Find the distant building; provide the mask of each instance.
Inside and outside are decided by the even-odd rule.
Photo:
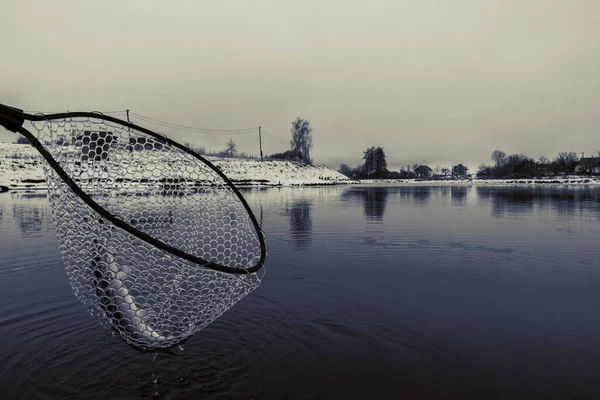
[[[414,171],[415,175],[419,178],[431,178],[433,175],[433,171],[429,166],[425,165],[419,165],[418,167],[414,169]]]
[[[539,175],[544,176],[550,176],[555,174],[556,167],[555,164],[551,163],[539,163],[537,167],[538,173]]]
[[[596,174],[600,174],[600,156],[598,157],[582,157],[577,165],[574,170],[576,174],[587,174],[591,175]]]

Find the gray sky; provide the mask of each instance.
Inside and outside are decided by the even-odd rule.
[[[270,134],[288,139],[292,120],[299,116],[309,119],[313,127],[313,160],[336,167],[341,162],[358,165],[365,147],[383,146],[391,167],[417,163],[449,165],[462,162],[475,167],[495,149],[551,157],[560,151],[596,153],[600,148],[600,0],[469,0],[426,1],[378,0],[159,1],[7,0],[0,2],[0,102],[36,111],[126,110],[179,124],[218,129],[245,128],[261,125]],[[218,150],[231,136],[183,133],[158,129],[174,138]],[[257,134],[232,136],[242,151],[257,153]],[[264,153],[286,150],[286,146],[263,137]],[[0,140],[13,140],[15,135],[0,129]]]

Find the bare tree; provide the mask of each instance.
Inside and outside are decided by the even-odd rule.
[[[439,175],[441,171],[441,167],[440,165],[436,165],[435,170],[435,174],[438,175]]]
[[[207,152],[205,147],[201,146],[197,146],[192,149],[197,153],[201,155],[205,155]]]
[[[546,164],[550,163],[550,159],[544,155],[541,155],[538,159],[539,164]]]
[[[186,147],[201,155],[202,155],[206,154],[206,148],[202,146],[196,146],[192,144],[189,142],[184,142],[185,147]]]
[[[226,148],[225,150],[227,154],[231,157],[233,157],[237,152],[237,147],[235,143],[232,139],[228,139],[230,140],[226,143]]]
[[[446,167],[444,167],[441,169],[441,173],[445,176],[449,174],[448,173],[450,172],[450,169]]]
[[[506,158],[506,154],[504,151],[498,150],[494,150],[491,154],[491,159],[494,161],[497,168],[500,167]]]
[[[484,163],[482,163],[479,167],[476,175],[480,178],[485,177],[489,177],[491,174],[491,167],[487,165]]]
[[[353,172],[351,167],[348,165],[344,163],[341,163],[337,171],[348,177],[351,177]]]
[[[310,156],[310,151],[313,145],[312,138],[312,128],[308,120],[297,117],[297,119],[292,122],[291,134],[292,132],[292,140],[290,141],[291,151],[295,153],[299,160],[309,164],[312,162]]]
[[[563,172],[572,172],[578,163],[579,162],[579,158],[576,153],[571,151],[572,152],[560,152],[555,160],[556,163],[560,165]]]

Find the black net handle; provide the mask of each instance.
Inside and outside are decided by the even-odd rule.
[[[74,193],[102,217],[109,221],[114,225],[124,230],[138,238],[158,248],[204,267],[226,273],[239,274],[246,274],[256,272],[263,267],[266,256],[266,246],[263,233],[251,209],[237,187],[232,183],[230,179],[215,166],[199,154],[171,139],[142,127],[120,119],[97,112],[72,112],[48,114],[28,114],[16,108],[0,104],[0,124],[10,131],[17,132],[25,136]],[[142,132],[179,149],[197,158],[219,175],[231,190],[235,193],[247,212],[257,233],[261,251],[259,263],[249,268],[236,268],[213,263],[178,249],[143,232],[128,224],[108,211],[96,202],[88,195],[73,181],[59,164],[37,139],[34,135],[22,126],[25,120],[34,121],[41,121],[82,117],[100,119],[123,125]]]

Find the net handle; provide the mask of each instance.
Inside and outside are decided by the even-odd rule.
[[[247,274],[256,272],[263,267],[266,256],[266,246],[262,231],[251,209],[239,190],[223,172],[199,154],[175,141],[165,136],[129,122],[97,112],[72,112],[48,114],[28,114],[19,109],[0,104],[0,124],[7,129],[24,135],[39,152],[42,156],[76,195],[101,216],[113,224],[140,239],[158,248],[206,268],[233,274]],[[59,164],[37,139],[32,133],[22,126],[24,120],[33,121],[40,121],[73,118],[77,117],[96,118],[123,125],[142,132],[167,143],[197,158],[219,175],[240,201],[250,218],[259,240],[261,254],[259,262],[250,268],[236,268],[214,263],[180,250],[141,231],[121,220],[96,202],[88,195],[73,181]]]

